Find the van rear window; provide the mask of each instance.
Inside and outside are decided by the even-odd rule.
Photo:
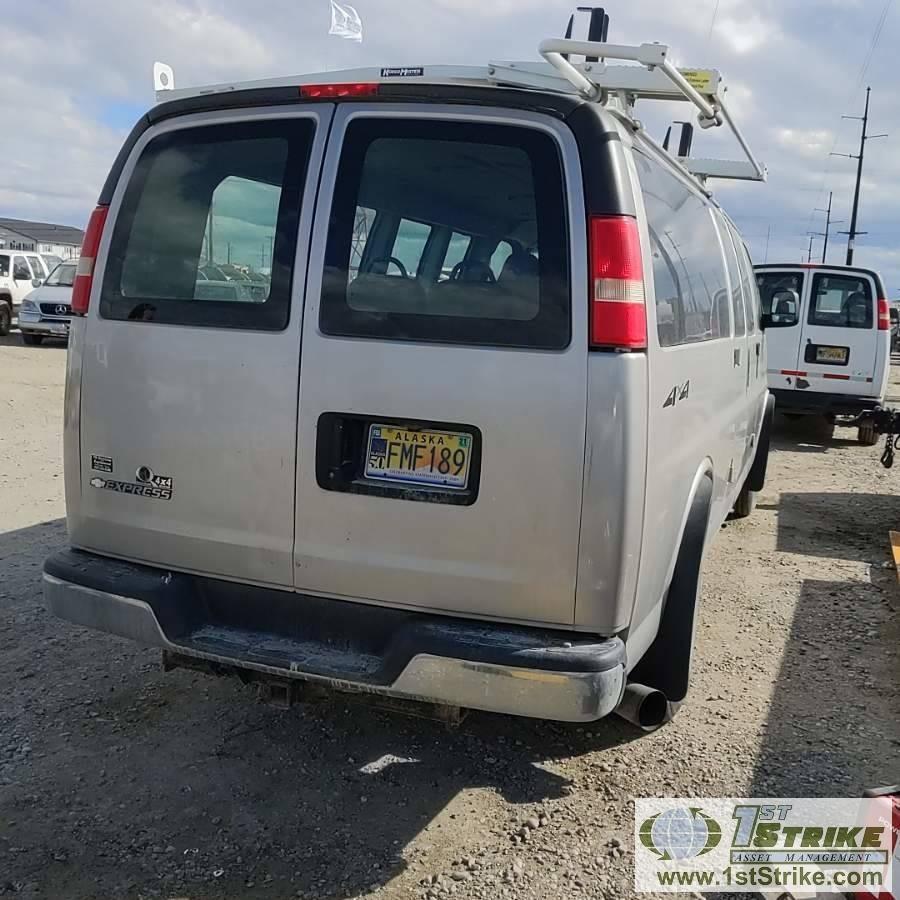
[[[874,325],[873,298],[869,280],[865,277],[848,275],[816,274],[814,277],[808,319],[810,325],[865,329],[872,329]]]
[[[287,325],[298,216],[314,124],[307,118],[188,128],[161,135],[149,142],[134,170],[116,220],[102,288],[100,310],[104,318],[257,330],[280,330]]]
[[[547,134],[528,128],[448,121],[414,121],[377,118],[351,121],[345,135],[330,220],[319,327],[327,334],[387,339],[562,349],[570,342],[570,315],[567,228],[562,166],[556,141]]]

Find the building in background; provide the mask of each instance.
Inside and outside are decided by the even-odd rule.
[[[56,256],[62,259],[78,258],[84,233],[81,229],[69,226],[0,217],[0,249],[31,251]]]

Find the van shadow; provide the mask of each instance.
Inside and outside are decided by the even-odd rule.
[[[64,545],[66,538],[66,523],[64,518],[57,518],[22,529],[0,533],[0,610],[11,608],[36,599],[40,594],[40,575],[43,562],[47,555]]]
[[[776,549],[781,552],[859,562],[870,562],[886,557],[889,530],[896,529],[900,523],[900,504],[896,495],[888,495],[861,493],[810,493],[782,492],[777,503],[759,503],[756,508],[776,511],[777,517]]]
[[[748,796],[763,797],[856,797],[865,789],[889,782],[896,776],[896,762],[900,740],[896,725],[900,717],[900,694],[897,689],[896,645],[900,634],[900,623],[891,613],[886,595],[897,590],[896,579],[892,571],[873,583],[817,580],[804,580],[772,696],[772,701]]]
[[[541,804],[567,796],[573,786],[553,762],[629,742],[640,734],[620,720],[608,719],[584,729],[474,712],[454,731],[439,723],[384,712],[348,695],[335,695],[324,703],[281,710],[255,702],[253,690],[234,679],[218,679],[181,670],[163,675],[157,652],[56,620],[38,606],[42,558],[65,541],[60,521],[0,536],[0,558],[13,563],[14,578],[3,586],[10,599],[0,606],[0,678],[6,686],[0,705],[4,744],[20,749],[0,756],[0,846],[16,845],[21,851],[5,857],[3,878],[14,885],[36,884],[44,897],[138,896],[351,898],[384,885],[413,868],[411,880],[451,869],[453,859],[507,845],[514,830]],[[504,828],[471,812],[467,792],[486,790],[522,808]]]
[[[807,453],[824,453],[834,449],[846,447],[859,447],[858,440],[838,436],[824,437],[822,422],[814,417],[807,417],[797,420],[791,420],[779,415],[775,417],[770,447],[774,450]]]

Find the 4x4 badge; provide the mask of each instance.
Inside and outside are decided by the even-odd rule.
[[[663,405],[664,408],[675,406],[677,402],[688,399],[690,390],[690,379],[682,385],[673,387]]]

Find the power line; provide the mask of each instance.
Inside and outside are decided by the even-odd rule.
[[[720,0],[716,0],[712,16],[707,40],[711,41],[716,21],[717,15],[719,10]]]
[[[853,88],[842,105],[846,107],[856,92],[862,84],[872,60],[880,39],[888,14],[894,0],[886,0],[885,4],[877,21],[870,44],[866,53],[856,82]],[[821,181],[814,206],[818,205],[822,197],[827,179],[831,169],[831,160],[838,143],[840,135],[836,129],[832,146],[823,168]],[[810,212],[807,224],[807,230],[811,230],[815,209]]]
[[[879,42],[893,0],[886,0],[886,2],[876,27],[869,50],[866,55],[855,85],[855,90],[862,86],[864,80]]]

